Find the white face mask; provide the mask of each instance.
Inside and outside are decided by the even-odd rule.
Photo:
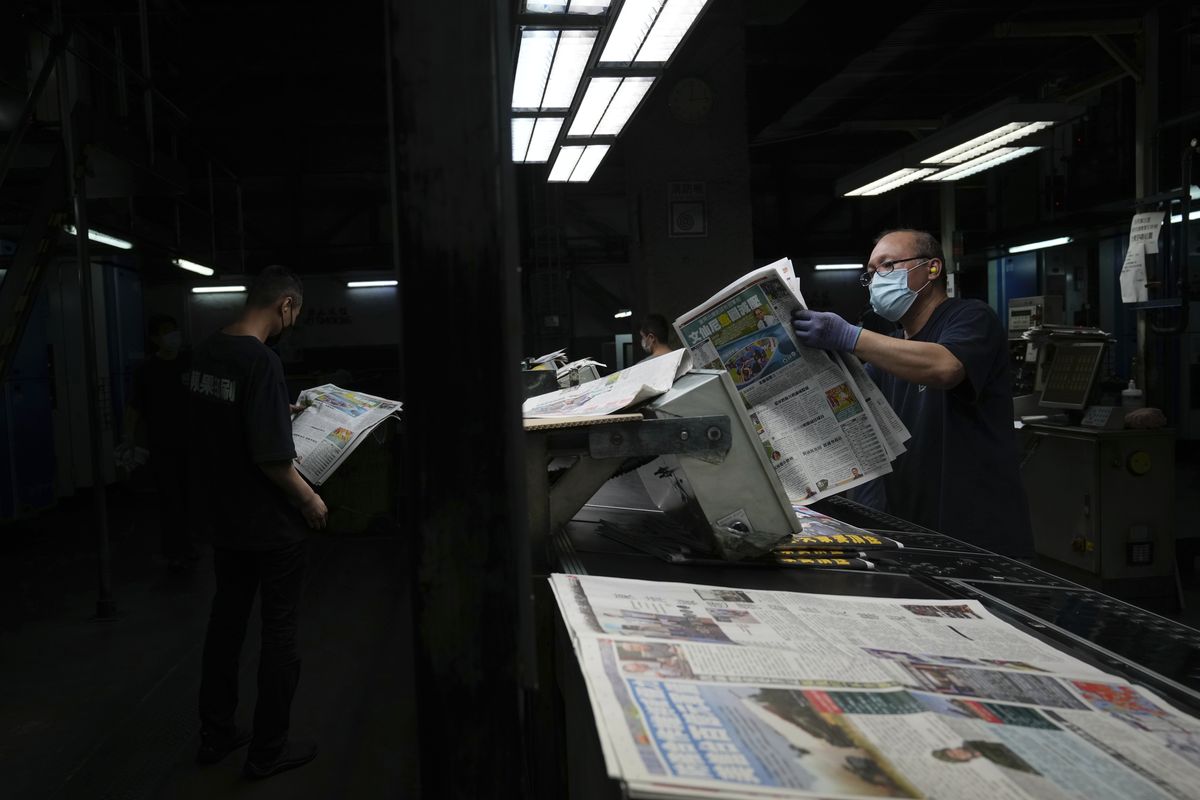
[[[892,322],[898,322],[912,305],[919,293],[930,284],[932,278],[919,290],[914,291],[908,287],[908,272],[923,265],[928,260],[907,269],[895,268],[889,273],[881,275],[877,273],[872,277],[869,287],[870,302],[874,311],[882,317]]]
[[[642,337],[640,341],[640,345],[643,351],[648,354],[652,352],[653,348],[651,344],[648,341],[646,337]]]

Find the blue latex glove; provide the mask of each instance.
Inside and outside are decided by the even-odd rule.
[[[852,325],[835,313],[797,309],[792,312],[792,327],[801,344],[817,349],[847,352],[853,352],[862,331],[862,327]]]

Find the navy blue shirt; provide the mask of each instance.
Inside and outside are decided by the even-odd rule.
[[[906,444],[908,450],[893,463],[893,472],[882,479],[883,492],[864,492],[857,498],[899,517],[1005,555],[1027,557],[1033,552],[1027,502],[1020,481],[1014,428],[1007,339],[999,319],[989,306],[979,301],[951,298],[939,305],[912,340],[940,343],[962,363],[966,375],[960,384],[947,391],[910,383],[869,364],[868,370],[913,437]],[[902,329],[892,334],[903,338]]]
[[[254,336],[234,336],[219,332],[204,341],[194,352],[188,386],[192,429],[192,454],[196,488],[201,492],[196,503],[216,545],[235,549],[262,550],[283,547],[303,540],[307,536],[302,515],[289,504],[282,490],[269,480],[259,465],[274,462],[291,462],[295,456],[286,383],[280,358]]]

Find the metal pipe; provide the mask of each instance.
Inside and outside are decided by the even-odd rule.
[[[0,188],[2,188],[16,151],[33,119],[34,111],[48,80],[64,50],[67,40],[67,35],[63,33],[52,37],[45,58],[24,105],[21,115],[0,157]]]
[[[152,166],[155,159],[155,143],[153,106],[154,98],[152,67],[150,59],[150,54],[147,0],[139,0],[139,21],[142,63],[144,78],[143,98],[146,132],[149,151],[149,161]]]
[[[62,122],[62,131],[70,193],[72,198],[76,231],[75,240],[83,331],[93,497],[93,511],[98,556],[96,620],[108,620],[116,617],[116,604],[112,594],[111,557],[108,529],[106,489],[103,472],[102,454],[103,440],[99,372],[96,348],[101,340],[97,335],[94,304],[95,290],[89,254],[85,172],[80,156],[72,111],[71,62],[64,57],[63,69],[59,71],[59,98]],[[54,0],[54,13],[57,29],[62,34],[62,0]]]
[[[113,26],[114,38],[114,58],[118,67],[115,77],[117,88],[118,110],[119,116],[123,121],[127,119],[129,114],[128,101],[128,91],[125,76],[123,46],[123,37],[120,25],[118,24]]]
[[[236,196],[238,223],[237,234],[238,232],[240,261],[241,272],[245,275],[246,267],[246,254],[245,231],[242,187],[240,181],[236,185]]]
[[[207,171],[209,202],[210,233],[211,241],[211,257],[212,261],[211,265],[214,270],[217,268],[217,240],[215,206],[215,195],[212,160],[207,160]]]

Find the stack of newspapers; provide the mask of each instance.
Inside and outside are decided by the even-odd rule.
[[[891,462],[903,452],[910,434],[857,358],[851,354],[820,351],[799,344],[791,327],[792,311],[807,308],[790,260],[784,259],[744,275],[675,321],[674,327],[697,368],[726,370],[738,391],[786,493],[793,502],[805,504],[839,493],[891,472]]]
[[[1200,797],[1200,723],[1146,690],[1070,657],[997,618],[976,601],[847,597],[557,574],[549,578],[584,677],[609,775],[636,798],[1077,798],[1091,800]]]

